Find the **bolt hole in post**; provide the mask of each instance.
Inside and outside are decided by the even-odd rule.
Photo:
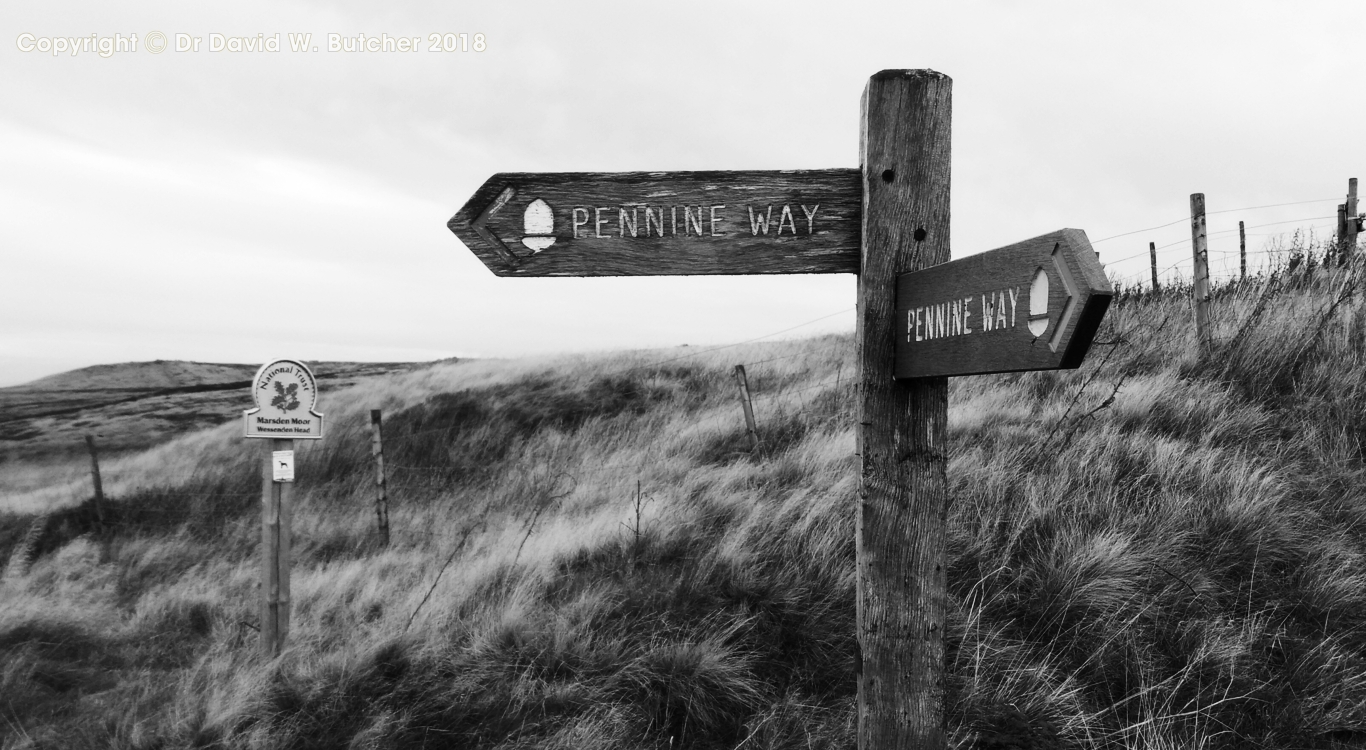
[[[895,171],[892,169],[885,169],[881,174],[881,178],[884,183],[892,183],[895,179]]]
[[[915,241],[920,242],[925,240],[927,236],[927,231],[923,227],[915,229],[913,236]]]

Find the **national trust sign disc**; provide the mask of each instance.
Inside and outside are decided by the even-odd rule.
[[[319,439],[323,437],[323,415],[315,411],[317,396],[316,382],[313,375],[303,363],[293,360],[283,359],[264,364],[253,377],[252,394],[257,407],[244,411],[245,436],[249,438],[300,439]]]

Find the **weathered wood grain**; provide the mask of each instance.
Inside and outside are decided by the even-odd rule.
[[[860,749],[944,748],[944,626],[946,617],[945,530],[947,502],[946,451],[947,382],[943,377],[894,381],[895,340],[900,331],[894,311],[896,276],[949,260],[949,213],[951,80],[938,72],[888,70],[874,75],[864,91],[860,146],[864,189],[862,251],[856,337],[860,375],[858,444],[863,463],[857,526],[857,628],[860,647],[858,686],[858,745]]]
[[[1113,295],[1111,286],[1083,231],[1065,229],[1012,245],[900,276],[897,285],[897,313],[896,378],[912,378],[1071,368],[1080,366]],[[1046,286],[1035,282],[1041,272],[1047,279]],[[1047,295],[1033,296],[1045,286]]]
[[[498,173],[484,183],[447,225],[492,272],[501,276],[576,276],[855,273],[859,271],[861,191],[858,169],[821,170],[580,173]]]

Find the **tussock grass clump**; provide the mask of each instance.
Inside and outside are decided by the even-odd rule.
[[[443,365],[328,396],[329,439],[300,448],[291,647],[276,661],[255,652],[258,452],[225,429],[193,435],[120,463],[102,527],[80,509],[58,513],[28,575],[6,577],[0,634],[6,745],[78,747],[851,748],[855,723],[854,522],[858,482],[848,335],[716,350]],[[1366,308],[1356,291],[1361,267],[1303,263],[1216,290],[1214,348],[1197,350],[1182,289],[1120,294],[1081,370],[957,379],[950,383],[948,729],[956,748],[1341,747],[1366,740],[1366,530],[1361,409]],[[375,541],[368,409],[384,408],[393,543]],[[731,379],[733,364],[747,363],[761,442],[751,448]],[[183,470],[175,482],[152,470],[170,465]]]

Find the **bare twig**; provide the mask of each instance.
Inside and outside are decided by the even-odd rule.
[[[641,542],[641,517],[645,498],[642,494],[641,489],[641,483],[638,479],[633,506],[634,514],[634,526],[630,526],[623,522],[621,525],[633,534],[632,551],[632,560],[633,566],[638,560]]]
[[[413,611],[405,625],[404,632],[407,632],[420,610],[428,601],[433,593],[446,569],[450,566],[456,556],[463,548],[466,542],[475,529],[483,527],[483,513],[476,522],[466,528],[443,564],[428,590],[421,601]]]
[[[1240,326],[1238,331],[1232,339],[1222,349],[1226,356],[1220,358],[1227,362],[1227,354],[1236,352],[1241,346],[1245,338],[1265,313],[1271,299],[1280,288],[1282,278],[1280,274],[1272,273],[1265,283],[1252,311]]]
[[[1125,367],[1114,384],[1111,391],[1101,404],[1069,422],[1069,418],[1091,384],[1095,382],[1113,357],[1119,352],[1132,347],[1133,341],[1127,332],[1116,336],[1115,343],[1095,369],[1076,391],[1063,414],[1055,423],[1040,448],[1041,453],[1048,454],[1053,446],[1053,441],[1064,424],[1068,424],[1068,428],[1056,450],[1051,451],[1055,454],[1060,453],[1067,448],[1083,422],[1112,404],[1127,378],[1133,373],[1134,367]],[[1170,315],[1166,315],[1152,331],[1150,338],[1160,333],[1169,322]]]
[[[514,564],[519,558],[525,544],[534,531],[535,525],[543,512],[558,502],[573,493],[577,486],[577,479],[562,471],[556,473],[555,478],[563,477],[568,479],[575,484],[566,492],[550,496],[536,507],[528,521],[525,533],[519,545],[513,560]]]

